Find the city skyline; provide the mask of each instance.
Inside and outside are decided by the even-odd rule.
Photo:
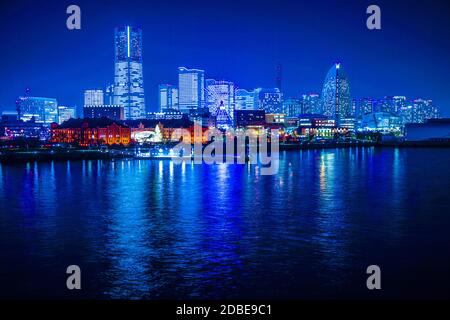
[[[63,28],[54,35],[42,39],[42,44],[29,44],[29,46],[43,45],[56,37],[63,36],[51,55],[59,54],[67,45],[66,40],[72,44],[73,52],[65,51],[68,58],[58,55],[57,59],[47,59],[46,81],[38,81],[42,74],[24,70],[26,65],[29,71],[40,67],[41,53],[34,50],[19,54],[19,63],[8,64],[5,69],[6,78],[1,80],[1,87],[7,89],[0,92],[0,111],[13,111],[15,99],[23,94],[24,88],[31,87],[33,96],[56,97],[61,104],[82,106],[82,93],[87,89],[107,87],[112,81],[114,47],[112,41],[112,30],[125,19],[133,19],[130,24],[143,26],[144,34],[144,61],[145,95],[147,111],[158,112],[158,85],[162,83],[177,83],[176,67],[183,66],[205,70],[205,79],[234,81],[236,89],[252,90],[259,87],[274,88],[279,80],[277,70],[279,63],[283,66],[282,85],[285,98],[311,92],[321,93],[324,77],[332,62],[339,60],[345,64],[351,86],[351,98],[395,96],[402,95],[413,99],[420,97],[433,100],[441,109],[444,116],[449,114],[448,90],[442,90],[448,82],[448,76],[436,65],[426,69],[431,52],[436,59],[450,46],[446,39],[428,38],[427,50],[430,54],[414,61],[414,73],[418,77],[409,77],[405,70],[411,67],[411,53],[401,59],[380,59],[386,62],[369,61],[364,45],[369,45],[373,51],[376,44],[380,54],[386,56],[393,34],[389,27],[393,22],[392,12],[396,7],[382,2],[384,28],[377,34],[366,29],[364,23],[366,16],[363,9],[351,24],[352,30],[348,30],[347,36],[356,36],[355,40],[361,44],[361,52],[357,53],[357,42],[351,52],[343,50],[342,44],[332,48],[328,45],[313,48],[319,33],[324,40],[332,40],[339,33],[341,26],[336,24],[337,31],[329,34],[321,32],[324,27],[312,28],[299,21],[299,27],[286,28],[285,24],[278,25],[272,30],[268,30],[269,21],[254,29],[249,23],[232,27],[237,42],[218,50],[215,45],[219,37],[211,37],[211,18],[194,24],[193,18],[195,9],[202,8],[201,12],[212,14],[214,6],[198,1],[192,2],[192,7],[176,2],[174,16],[178,17],[184,12],[190,19],[182,18],[176,23],[168,23],[169,33],[154,34],[162,29],[156,24],[167,8],[162,3],[148,12],[149,18],[144,19],[137,9],[147,8],[144,3],[132,1],[121,16],[117,11],[108,12],[107,24],[101,16],[94,27],[90,18],[95,16],[94,9],[103,3],[88,4],[81,1],[80,6],[83,12],[83,30],[71,32]],[[23,14],[42,9],[26,6],[24,2],[6,9],[6,18],[1,20],[2,25],[10,19],[8,13]],[[299,31],[304,31],[304,47],[296,54],[292,53],[295,43],[293,35]],[[356,14],[355,8],[344,4],[339,7],[331,5],[330,10],[338,14]],[[304,3],[305,9],[299,11],[299,16],[308,12],[310,20],[321,12],[313,5]],[[238,19],[230,14],[230,8],[217,13],[225,25]],[[399,9],[397,13],[398,22],[417,14],[417,8],[413,6],[408,16]],[[199,28],[198,24],[202,25],[209,36],[195,38],[192,33]],[[50,16],[56,15],[60,5],[47,5]],[[247,13],[252,1],[244,3],[237,15]],[[414,42],[418,46],[429,30],[422,30]],[[43,35],[37,30],[30,30],[26,37],[31,39]],[[267,39],[255,47],[255,41],[241,36],[252,34],[259,40]],[[255,15],[264,15],[268,9],[266,4],[261,4]],[[78,46],[83,45],[89,52],[89,62],[85,52],[80,54]],[[194,40],[199,46],[186,46],[186,40]],[[399,51],[407,51],[411,43],[401,45]],[[410,24],[419,28],[420,21],[412,19]],[[243,46],[241,52],[232,51],[238,44]],[[54,23],[49,22],[41,28],[43,32]],[[17,43],[6,43],[12,48],[20,48]],[[56,78],[66,79],[62,83],[51,81]],[[150,17],[159,13],[158,19],[154,22]],[[439,9],[437,5],[426,9],[430,11]],[[285,8],[276,8],[283,11],[293,4],[286,4]],[[179,31],[183,22],[187,30]],[[338,23],[333,17],[329,23]],[[63,62],[71,60],[71,66]],[[445,59],[441,59],[443,64],[448,63]],[[329,4],[325,0],[320,5]],[[11,67],[16,71],[11,75]],[[90,73],[85,73],[90,66]]]
[[[337,128],[350,129],[390,128],[399,131],[407,123],[423,123],[429,119],[441,117],[441,112],[432,99],[424,99],[420,98],[407,100],[404,96],[386,96],[380,99],[366,98],[352,98],[349,80],[341,62],[337,61],[332,64],[325,78],[321,96],[315,93],[303,94],[301,99],[294,97],[286,97],[282,91],[282,64],[277,64],[275,88],[256,88],[251,91],[236,88],[233,82],[223,80],[205,79],[205,70],[193,68],[178,67],[178,85],[160,84],[158,88],[158,111],[164,114],[178,113],[188,115],[190,119],[202,120],[203,124],[222,129],[235,126],[234,113],[241,110],[262,110],[267,114],[269,123],[285,123],[285,117],[290,118],[287,122],[289,126],[297,124],[308,114],[313,117],[317,115],[326,116]],[[151,114],[145,106],[143,71],[143,32],[141,27],[128,25],[114,28],[114,83],[103,87],[106,89],[89,89],[84,91],[83,118],[97,118],[106,117],[116,120],[136,120],[148,118]],[[30,96],[31,88],[25,88],[25,94],[16,100],[16,110],[19,120],[48,125],[54,122],[60,124],[70,115],[75,119],[77,107],[59,107],[57,99]],[[7,118],[12,115],[10,111],[5,113]]]

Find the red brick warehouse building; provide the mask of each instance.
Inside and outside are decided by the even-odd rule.
[[[86,119],[71,119],[65,122],[60,125],[52,124],[51,131],[51,141],[55,143],[60,143],[77,144],[81,146],[102,145],[127,145],[131,143],[131,130],[128,126],[113,120],[106,118],[93,119],[88,118]]]

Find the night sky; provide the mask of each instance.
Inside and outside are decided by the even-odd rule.
[[[283,90],[286,96],[299,96],[303,93],[321,91],[324,77],[334,61],[341,61],[349,78],[352,97],[382,97],[386,95],[405,95],[410,98],[420,97],[433,98],[445,115],[450,117],[450,5],[448,0],[339,1],[335,0],[285,1],[220,0],[216,1],[173,0],[163,1],[77,1],[42,1],[0,0],[0,110],[15,110],[14,101],[30,86],[32,95],[58,98],[59,105],[77,105],[81,107],[83,103],[83,90],[103,87],[113,82],[114,62],[113,31],[115,26],[129,24],[142,26],[144,41],[144,78],[148,111],[157,111],[157,90],[159,83],[177,83],[177,66],[205,69],[207,78],[234,81],[238,88],[274,87],[276,63],[283,65]],[[71,4],[80,5],[82,13],[82,30],[69,31],[66,27],[66,7]],[[371,4],[380,5],[382,13],[382,30],[369,31],[366,27],[366,7]]]

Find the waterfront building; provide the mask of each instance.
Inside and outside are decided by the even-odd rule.
[[[160,85],[159,86],[159,109],[161,113],[172,112],[177,111],[179,110],[178,97],[178,88],[172,85],[168,84],[162,84]]]
[[[295,98],[289,98],[283,101],[283,113],[288,117],[295,117],[302,113],[302,107],[301,102],[299,99]]]
[[[323,114],[322,106],[320,98],[320,95],[316,93],[312,93],[308,94],[304,94],[302,95],[301,106],[302,108],[301,113],[304,114]]]
[[[84,105],[103,105],[104,103],[104,94],[103,90],[85,90],[84,95]]]
[[[61,143],[76,144],[81,146],[106,145],[128,145],[131,141],[131,129],[122,123],[106,118],[94,119],[88,118],[86,119],[71,119],[60,125],[52,124],[51,133],[51,141],[54,143]]]
[[[348,129],[349,130],[353,130],[355,129],[356,119],[354,118],[348,117],[350,118],[346,118],[340,119],[339,127],[342,128]]]
[[[114,93],[114,105],[120,105],[124,107],[124,113],[125,119],[135,119],[144,118],[146,110],[145,105],[142,50],[143,46],[142,41],[142,31],[139,27],[126,26],[124,27],[119,27],[115,29],[115,70]]]
[[[119,105],[85,105],[83,109],[84,118],[106,118],[118,121],[125,119],[125,111],[123,106]]]
[[[244,89],[237,89],[235,93],[235,110],[254,110],[255,108],[255,104],[258,102],[255,102],[255,91],[248,91]]]
[[[439,118],[440,115],[438,107],[434,105],[433,101],[429,99],[423,99],[419,98],[408,102],[403,101],[403,103],[399,105],[399,109],[398,114],[401,119],[402,124],[415,123],[425,123],[428,119],[432,119]]]
[[[286,128],[293,128],[297,129],[299,125],[299,117],[297,116],[295,117],[285,117],[284,122]]]
[[[401,116],[401,113],[407,111],[408,108],[406,98],[405,96],[387,96],[381,99],[376,99],[371,97],[367,97],[358,99],[353,99],[352,102],[351,114],[356,118],[362,118],[366,114],[378,112],[390,113],[394,115],[397,115]]]
[[[323,114],[337,120],[338,123],[340,119],[350,116],[351,110],[351,103],[349,82],[342,66],[340,63],[335,63],[328,72],[324,82],[322,94]]]
[[[36,123],[34,118],[26,122],[18,119],[17,112],[3,112],[1,117],[0,126],[0,138],[4,140],[14,140],[18,138],[29,138],[38,139],[45,142],[49,137],[49,127],[43,123]]]
[[[70,107],[62,106],[58,106],[58,124],[61,124],[66,121],[72,118],[76,118],[77,114],[76,109],[76,107]]]
[[[125,124],[129,126],[131,129],[132,140],[140,144],[150,143],[154,143],[158,140],[163,143],[172,142],[172,137],[176,130],[181,129],[189,130],[191,137],[194,137],[194,122],[189,119],[188,115],[184,114],[181,118],[167,119],[151,119],[131,120],[125,121]],[[201,141],[202,143],[206,143],[208,139],[207,136],[202,134]],[[203,126],[202,133],[204,133],[208,128]]]
[[[232,118],[234,113],[235,105],[235,92],[234,83],[227,81],[219,81],[212,79],[206,79],[206,106],[211,114],[212,115],[216,115],[220,110],[220,108],[224,108],[228,116],[228,117]],[[222,115],[224,115],[222,111]]]
[[[400,132],[402,128],[402,123],[400,117],[390,113],[386,112],[372,112],[374,113],[365,114],[360,121],[358,128],[359,131],[368,131],[389,132]]]
[[[188,114],[192,111],[194,112],[198,109],[204,108],[205,104],[205,85],[204,70],[194,69],[188,69],[184,67],[178,67],[178,92],[179,110],[183,113]]]
[[[18,113],[20,116],[20,120],[27,122],[34,118],[35,123],[41,123],[47,125],[58,121],[58,111],[57,107],[58,105],[57,100],[52,98],[38,97],[19,97],[16,103],[18,109]]]
[[[311,139],[314,137],[317,138],[333,138],[336,133],[342,133],[347,132],[347,129],[339,129],[336,124],[336,120],[320,114],[303,114],[299,116],[299,126],[297,131],[300,136],[307,137]]]
[[[262,127],[266,124],[265,121],[265,111],[263,110],[235,110],[234,117],[235,125],[237,128],[254,127]]]
[[[259,88],[255,89],[256,101],[256,108],[263,110],[267,113],[281,113],[282,111],[283,95],[278,88]]]

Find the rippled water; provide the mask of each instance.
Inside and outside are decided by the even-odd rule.
[[[167,160],[62,162],[0,165],[0,297],[129,298],[161,299],[166,298],[371,298],[450,297],[450,149],[389,149],[363,148],[357,149],[315,150],[281,153],[279,175],[259,176],[252,165],[175,165]],[[382,272],[382,291],[375,292],[366,290],[366,267],[372,264],[380,265]],[[77,292],[66,290],[66,267],[73,263],[82,268],[82,290]]]

